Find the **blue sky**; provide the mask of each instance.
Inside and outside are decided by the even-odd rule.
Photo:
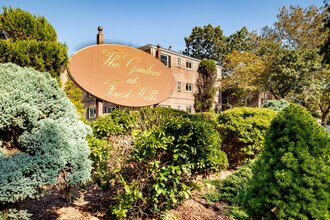
[[[188,0],[168,0],[164,1],[156,0],[88,0],[0,0],[0,5],[10,7],[18,7],[29,12],[34,15],[43,16],[53,25],[58,35],[58,40],[68,45],[70,55],[82,47],[87,44],[91,44],[96,41],[97,28],[100,24],[104,29],[105,39],[111,41],[118,41],[128,43],[137,46],[141,46],[147,44],[158,44],[166,48],[171,45],[173,50],[178,51],[185,49],[184,37],[188,37],[195,26],[203,26],[210,23],[214,26],[219,26],[223,29],[226,36],[230,35],[244,26],[251,30],[259,31],[263,27],[267,25],[272,25],[276,20],[276,16],[282,6],[298,5],[305,7],[312,5],[323,6],[323,0]]]

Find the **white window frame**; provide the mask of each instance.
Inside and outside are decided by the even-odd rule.
[[[116,108],[117,107],[112,107],[106,106],[108,107],[104,107],[104,113],[107,114],[108,113],[112,113],[112,110],[113,112]]]
[[[161,59],[161,63],[162,61],[168,68],[169,66],[169,55],[161,54],[160,61]]]
[[[178,58],[178,68],[181,68],[181,58]]]
[[[96,107],[91,107],[89,108],[88,109],[88,118],[96,118]]]
[[[193,88],[193,84],[187,83],[186,84],[186,92],[192,92]]]
[[[190,61],[186,61],[186,68],[188,69],[192,69],[192,62]]]

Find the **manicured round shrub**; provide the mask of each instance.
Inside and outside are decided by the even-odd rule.
[[[227,110],[219,114],[218,119],[218,130],[222,140],[221,143],[221,148],[227,155],[229,161],[229,165],[233,167],[242,165],[246,163],[255,157],[263,148],[264,142],[264,138],[268,130],[272,120],[275,117],[276,113],[274,110],[270,109],[256,108],[244,107],[239,107]]]
[[[38,72],[30,68],[22,68],[14,64],[0,64],[0,161],[0,206],[4,204],[17,202],[27,198],[34,198],[40,195],[49,186],[55,183],[59,176],[64,179],[67,185],[75,185],[86,181],[90,178],[91,162],[88,158],[89,154],[89,150],[85,138],[90,128],[78,120],[74,107],[59,88],[56,80],[51,78],[50,74]]]
[[[265,142],[265,147],[259,159],[256,163],[253,170],[254,175],[244,200],[244,204],[251,217],[269,219],[330,219],[330,136],[304,108],[295,104],[292,104],[278,114],[278,115],[273,121]]]

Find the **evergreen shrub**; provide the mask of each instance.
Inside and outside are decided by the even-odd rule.
[[[251,217],[270,219],[330,219],[330,136],[303,107],[295,104],[291,104],[277,115],[273,121],[266,139],[264,149],[253,169],[254,176],[250,183],[243,202],[248,213]]]
[[[29,198],[39,197],[46,188],[54,184],[59,177],[63,178],[68,186],[78,184],[86,181],[90,178],[91,162],[88,158],[90,151],[85,138],[90,128],[78,120],[74,107],[59,88],[56,80],[46,73],[41,73],[29,68],[22,68],[14,64],[0,64],[0,169],[0,206],[10,203],[14,203]]]
[[[215,191],[211,191],[201,196],[210,202],[214,202],[223,201],[231,205],[241,205],[241,199],[242,195],[246,192],[249,183],[253,177],[252,169],[255,163],[254,160],[248,164],[242,166],[232,174],[224,179],[216,180],[212,180],[208,182],[215,187]]]
[[[238,107],[231,109],[227,110],[219,114],[218,119],[218,129],[220,136],[222,140],[221,145],[222,150],[226,153],[229,161],[229,165],[233,167],[242,165],[246,163],[254,158],[262,151],[264,143],[264,138],[268,130],[272,120],[275,117],[276,113],[274,110],[270,109],[256,108],[244,107]]]
[[[283,99],[279,100],[269,100],[264,103],[263,108],[269,108],[274,110],[278,112],[282,110],[286,107],[289,106],[290,103],[287,101]]]

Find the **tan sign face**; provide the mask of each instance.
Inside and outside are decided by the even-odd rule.
[[[70,59],[69,66],[69,73],[72,78],[82,89],[98,98],[118,105],[136,107],[153,105],[161,102],[168,98],[172,93],[175,86],[174,79],[170,69],[165,66],[162,62],[149,54],[141,50],[125,46],[110,44],[103,44],[101,45],[96,45],[84,48],[75,53]]]

